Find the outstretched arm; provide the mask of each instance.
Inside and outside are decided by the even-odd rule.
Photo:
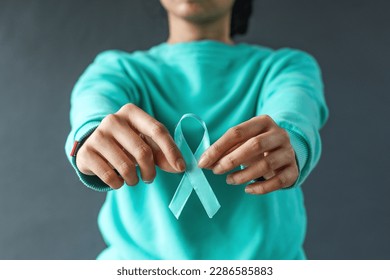
[[[227,183],[234,184],[248,183],[252,180],[263,177],[266,181],[257,181],[248,185],[245,191],[255,194],[263,194],[283,188],[301,185],[318,162],[321,152],[321,143],[319,131],[328,118],[328,109],[325,102],[320,69],[313,57],[302,51],[283,49],[275,52],[270,58],[272,62],[259,97],[257,116],[230,129],[205,152],[199,162],[200,167],[212,169],[214,173],[219,174],[225,173],[240,165],[246,166],[244,170],[234,172],[227,177]]]

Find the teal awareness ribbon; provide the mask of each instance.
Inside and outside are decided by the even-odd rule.
[[[210,219],[212,218],[221,207],[217,198],[214,193],[201,168],[198,167],[198,160],[203,153],[210,145],[210,141],[208,131],[205,122],[195,114],[189,113],[183,115],[176,126],[174,134],[174,139],[184,158],[186,165],[186,170],[172,199],[169,206],[170,209],[177,219],[178,219],[186,203],[192,192],[192,189],[194,189]],[[203,138],[202,139],[194,154],[188,144],[183,134],[182,127],[182,121],[186,118],[191,118],[198,121],[203,126],[204,130]]]

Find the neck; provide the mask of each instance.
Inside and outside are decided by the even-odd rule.
[[[234,42],[230,36],[230,17],[225,17],[215,21],[205,22],[191,22],[187,20],[177,17],[173,15],[169,14],[168,16],[169,28],[169,37],[167,43],[173,44],[176,43],[193,41],[204,40],[216,40],[228,44],[234,44]]]

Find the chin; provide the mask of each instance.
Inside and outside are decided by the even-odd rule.
[[[160,1],[168,12],[180,18],[187,20],[201,23],[220,17],[227,13],[231,10],[234,0],[160,0]]]
[[[210,0],[161,0],[161,2],[167,11],[173,14],[178,17],[188,20],[195,21],[202,21],[206,20],[211,14],[215,13],[216,8]]]
[[[185,18],[191,19],[202,18],[207,17],[207,16],[210,12],[207,8],[205,4],[202,4],[202,1],[198,0],[199,1],[193,0],[179,0],[180,3],[175,7],[175,11],[176,15]]]

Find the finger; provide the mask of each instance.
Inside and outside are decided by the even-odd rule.
[[[274,177],[276,173],[273,171],[271,171],[267,173],[262,176],[265,180],[267,180],[273,177],[273,175]]]
[[[144,136],[145,142],[152,148],[154,160],[156,165],[160,167],[162,170],[173,173],[178,173],[178,171],[170,165],[167,159],[164,154],[160,148],[150,137],[146,136]]]
[[[123,147],[122,148],[123,151],[129,159],[130,160],[132,161],[135,166],[138,166],[138,164],[133,156]]]
[[[242,142],[239,143],[232,147],[224,153],[221,157],[223,157],[231,152],[237,148],[244,143]],[[206,169],[212,169],[218,164],[218,160],[217,162],[215,162],[212,164],[206,167]]]
[[[185,171],[185,163],[180,151],[174,141],[172,137],[166,127],[141,109],[134,105],[133,105],[129,111],[128,119],[131,125],[144,135],[151,137],[156,144],[160,147],[167,159],[170,165],[178,171]]]
[[[267,179],[270,177],[270,173],[273,173],[274,170],[277,170],[287,165],[291,164],[291,157],[288,152],[284,149],[280,149],[268,154],[266,157],[265,157],[253,164],[242,170],[238,171],[232,173],[227,176],[226,181],[228,184],[235,185],[243,184],[261,177]]]
[[[217,161],[230,149],[236,145],[241,142],[245,142],[246,140],[266,131],[270,126],[271,122],[269,117],[261,116],[251,118],[251,119],[231,128],[212,145],[204,152],[199,161],[198,166],[202,168],[206,168],[213,164]]]
[[[259,158],[261,159],[257,159],[253,160],[253,159],[250,161],[246,161],[241,164],[241,166],[244,167],[240,169],[243,169],[247,167],[252,165],[252,164],[256,163],[264,157],[267,153],[267,152],[263,154],[265,155],[259,155]],[[271,171],[267,173],[262,176],[265,180],[272,178],[275,174],[273,171]]]
[[[213,172],[216,174],[222,174],[228,171],[233,169],[249,159],[255,159],[266,152],[275,149],[283,144],[284,138],[280,134],[270,131],[253,137],[246,141],[246,142],[230,153],[221,158],[215,165],[213,168]]]
[[[127,123],[119,121],[112,124],[112,131],[118,132],[114,135],[112,135],[115,139],[132,157],[139,166],[141,172],[142,180],[145,182],[149,182],[153,181],[156,175],[155,164],[153,156],[153,152],[151,148],[133,129],[129,127]]]
[[[268,154],[268,152],[265,152],[264,155],[259,155],[259,159],[254,159],[243,162],[241,165],[243,167],[242,169],[247,167],[257,162],[262,159],[262,158]],[[265,179],[268,179],[273,177],[276,174],[272,171],[271,171],[261,176]]]
[[[275,176],[268,180],[261,182],[257,182],[249,185],[245,188],[245,192],[252,194],[266,194],[273,191],[286,187],[291,186],[295,181],[298,175],[296,168],[292,165],[284,168],[278,172]]]
[[[133,161],[127,157],[126,153],[123,151],[121,146],[119,146],[117,142],[108,138],[103,139],[105,140],[101,140],[100,145],[101,149],[99,151],[102,157],[108,161],[108,162],[119,174],[125,181],[127,185],[132,186],[136,185],[139,180],[136,172],[135,165]]]
[[[96,152],[91,152],[86,156],[88,161],[89,168],[93,174],[100,178],[101,180],[113,189],[118,189],[123,186],[124,182],[124,180],[116,174],[116,173],[109,165],[104,158]]]
[[[256,163],[263,158],[264,158],[264,157],[266,153],[262,154],[261,153],[258,157],[258,158],[247,159],[241,164],[243,168],[245,168]]]
[[[87,145],[84,143],[80,148],[76,156],[76,165],[80,172],[86,175],[93,176],[91,175],[95,175],[90,169],[90,164],[84,159],[88,159],[89,157],[89,153],[93,151],[91,151],[87,149]]]
[[[271,171],[267,173],[262,176],[265,180],[272,178],[275,174],[275,172],[273,171]],[[265,152],[264,155],[264,156],[268,156],[269,152]]]

